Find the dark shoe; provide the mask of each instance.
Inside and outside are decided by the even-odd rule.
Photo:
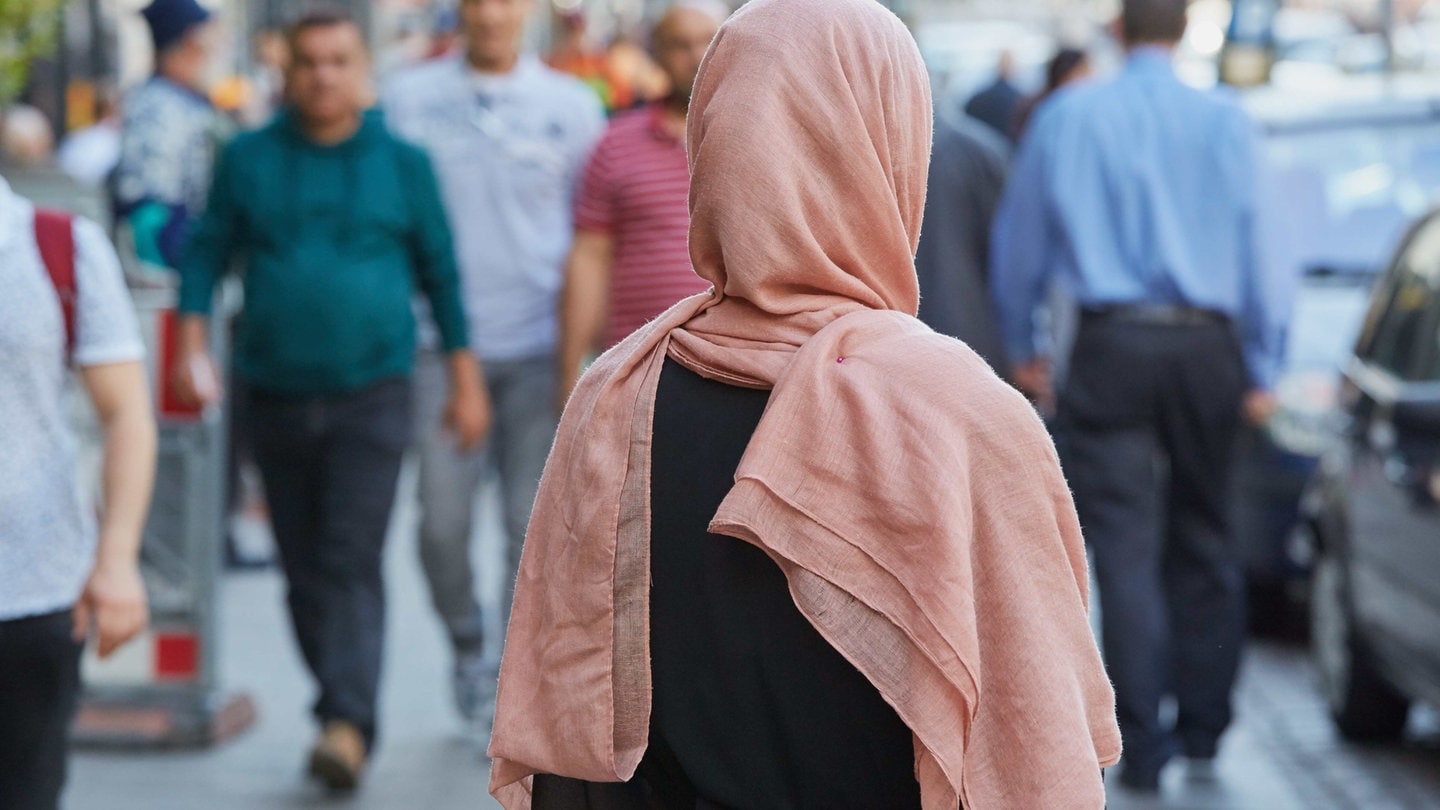
[[[356,789],[365,768],[367,755],[363,735],[353,724],[343,721],[332,721],[327,723],[311,754],[309,764],[309,774],[333,792],[350,792]]]

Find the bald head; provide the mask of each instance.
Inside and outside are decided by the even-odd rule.
[[[713,8],[703,3],[682,3],[671,7],[656,24],[652,36],[655,59],[671,83],[673,101],[687,107],[700,64],[724,16],[724,8],[719,6]]]
[[[35,168],[47,164],[53,155],[54,137],[49,121],[38,109],[29,106],[17,105],[5,111],[0,119],[0,152],[11,164],[25,168]]]

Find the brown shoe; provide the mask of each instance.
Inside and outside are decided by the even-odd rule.
[[[319,739],[312,751],[309,764],[309,774],[333,791],[351,792],[357,788],[366,763],[366,746],[361,732],[353,724],[343,721],[332,721],[326,724]]]

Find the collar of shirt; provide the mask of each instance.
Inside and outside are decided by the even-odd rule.
[[[676,137],[667,125],[664,105],[658,101],[649,105],[649,125],[652,135],[659,141],[682,148],[685,146],[684,139]]]
[[[461,71],[472,90],[479,95],[494,98],[521,91],[517,89],[526,80],[541,67],[539,60],[532,55],[522,54],[512,70],[502,73],[491,73],[478,71],[471,67],[462,53],[453,57],[457,68]]]
[[[1158,71],[1169,73],[1174,73],[1174,54],[1172,48],[1162,45],[1141,45],[1131,50],[1127,57],[1126,70],[1152,72]]]
[[[194,102],[207,108],[213,108],[211,100],[204,92],[196,88],[182,84],[157,73],[153,76],[153,81],[169,89],[176,94],[181,97]]]

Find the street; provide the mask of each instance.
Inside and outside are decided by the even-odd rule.
[[[465,733],[451,706],[448,652],[428,603],[414,548],[413,476],[406,476],[386,558],[390,592],[389,645],[383,694],[382,749],[361,791],[351,800],[333,800],[303,779],[303,760],[313,734],[306,706],[312,692],[292,640],[284,610],[282,582],[276,572],[228,574],[222,588],[223,665],[228,687],[249,692],[259,705],[257,725],[240,738],[214,750],[190,753],[76,755],[66,805],[71,810],[221,810],[344,807],[360,810],[471,810],[497,806],[485,791],[488,773],[481,740]],[[1415,711],[1409,744],[1399,749],[1369,749],[1340,743],[1325,714],[1303,649],[1273,643],[1256,643],[1248,654],[1237,703],[1238,723],[1224,741],[1217,784],[1191,784],[1179,763],[1166,772],[1163,800],[1140,800],[1116,787],[1109,806],[1118,810],[1180,809],[1189,810],[1420,810],[1440,807],[1440,719],[1431,711]],[[495,560],[499,546],[491,509],[478,542],[482,560]],[[482,579],[482,597],[493,604],[499,582]]]

